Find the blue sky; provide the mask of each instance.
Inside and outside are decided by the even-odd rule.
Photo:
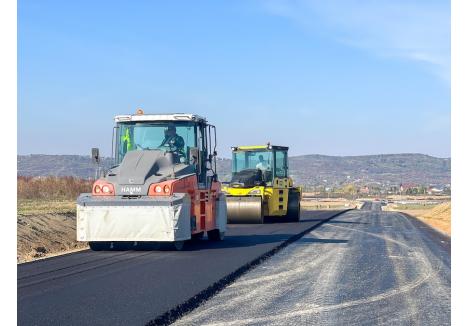
[[[307,154],[346,155],[415,152],[442,157],[450,157],[450,2],[426,0],[360,1],[115,1],[20,1],[18,5],[18,154],[88,154],[91,147],[99,147],[104,154],[110,154],[113,116],[133,112],[140,107],[149,113],[168,112],[193,112],[207,117],[218,129],[219,153],[227,158],[231,145],[272,143],[290,146],[291,155]]]

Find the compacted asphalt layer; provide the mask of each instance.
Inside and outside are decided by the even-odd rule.
[[[224,242],[212,242],[205,240],[188,243],[183,251],[118,251],[96,252],[88,250],[19,265],[17,269],[18,307],[18,325],[130,325],[163,324],[172,321],[179,316],[194,309],[202,302],[277,251],[340,212],[336,211],[304,211],[298,223],[272,223],[260,225],[229,225]]]
[[[18,325],[152,325],[173,323],[180,325],[450,325],[450,238],[438,232],[416,219],[402,213],[381,211],[380,202],[365,202],[361,209],[344,212],[332,211],[303,211],[300,223],[275,223],[260,225],[229,225],[225,241],[217,243],[205,240],[189,243],[183,251],[118,251],[98,252],[86,251],[18,265]]]
[[[450,239],[415,219],[401,213],[381,211],[380,202],[368,202],[361,209],[346,212],[315,229],[245,274],[194,310],[176,321],[175,325],[375,325],[450,325]]]

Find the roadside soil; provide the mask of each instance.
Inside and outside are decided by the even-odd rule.
[[[391,211],[399,211],[413,216],[417,218],[436,229],[449,236],[451,235],[451,202],[447,202],[434,206],[436,207],[429,207],[424,208],[423,206],[419,209],[402,209],[397,206],[399,205],[389,205],[386,210]]]
[[[22,263],[73,251],[88,249],[88,244],[76,242],[76,214],[75,201],[55,201],[33,200],[18,200],[17,225],[17,263]]]

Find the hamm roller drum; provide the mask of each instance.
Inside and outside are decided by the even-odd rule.
[[[263,223],[262,204],[262,197],[258,196],[247,197],[245,196],[230,196],[226,197],[227,209],[227,217],[228,223]]]

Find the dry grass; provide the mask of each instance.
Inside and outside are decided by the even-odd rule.
[[[75,200],[80,193],[89,192],[91,191],[93,181],[80,179],[72,177],[25,177],[17,176],[17,196],[19,200],[26,199],[69,200]]]
[[[81,192],[91,192],[92,181],[78,179],[70,177],[52,177],[40,178],[18,177],[17,226],[17,263],[25,262],[66,252],[87,248],[87,243],[76,242],[76,199]]]
[[[404,200],[428,200],[430,201],[435,200],[446,201],[450,201],[451,197],[452,196],[446,195],[396,195],[391,195],[386,197],[389,200],[399,201]]]
[[[416,203],[411,203],[409,204],[395,204],[392,206],[395,210],[402,211],[418,210],[421,211],[427,211],[432,209],[439,205],[440,204],[436,204]]]
[[[428,224],[442,232],[450,236],[451,234],[451,202],[446,202],[441,204],[436,205],[432,205],[422,206],[417,207],[414,205],[406,209],[395,205],[390,206],[388,210],[396,211],[400,211],[416,217],[422,221]]]
[[[76,211],[76,204],[75,200],[50,200],[28,199],[19,199],[17,203],[17,216],[29,216],[49,214],[55,215],[60,214],[74,214]]]

